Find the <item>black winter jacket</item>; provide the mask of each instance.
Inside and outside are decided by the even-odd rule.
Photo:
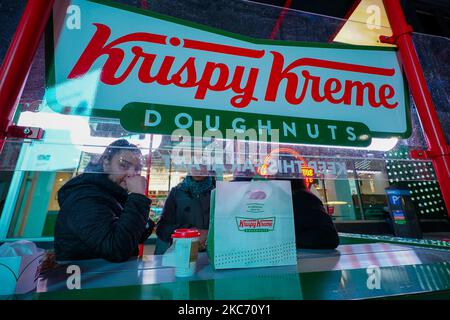
[[[168,243],[172,242],[171,236],[175,229],[182,228],[188,228],[209,229],[210,205],[211,191],[204,192],[197,197],[186,191],[184,191],[179,185],[171,189],[167,198],[159,221],[157,226],[156,233],[161,240]]]
[[[312,193],[307,190],[294,185],[294,180],[290,180],[291,184],[292,195],[294,216],[294,222],[297,248],[312,249],[335,249],[339,244],[339,237],[337,231],[331,218],[326,211],[321,200]],[[251,181],[251,178],[247,177],[238,177],[233,181]]]
[[[58,200],[60,207],[55,226],[54,248],[57,261],[101,258],[114,262],[122,262],[138,254],[138,244],[146,240],[153,230],[154,224],[149,215],[151,200],[143,195],[134,193],[128,194],[126,190],[110,180],[106,174],[92,173],[85,173],[70,180],[58,191]]]
[[[298,248],[319,249],[335,249],[339,244],[339,237],[332,220],[326,211],[320,199],[310,192],[305,190],[299,190],[292,193],[293,200],[294,218],[295,225],[296,243]]]

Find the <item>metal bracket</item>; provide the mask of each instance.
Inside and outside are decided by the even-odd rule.
[[[410,150],[410,155],[411,159],[429,160],[430,158],[429,152],[428,152],[425,150]]]
[[[396,44],[398,38],[403,35],[413,33],[413,29],[409,24],[404,30],[395,35],[390,36],[386,36],[382,35],[379,37],[380,42],[394,45]]]
[[[436,152],[424,150],[412,150],[410,151],[410,155],[411,159],[428,160],[441,156],[449,156],[450,154],[450,146],[447,145],[446,147],[446,151],[443,155],[441,152]]]
[[[14,126],[15,125],[8,127],[7,133],[7,137],[23,139],[33,139],[38,140],[42,139],[43,136],[45,131],[41,128],[34,127]]]
[[[388,36],[380,35],[379,38],[380,42],[383,43],[390,44],[394,45],[396,40],[397,39],[393,36]]]

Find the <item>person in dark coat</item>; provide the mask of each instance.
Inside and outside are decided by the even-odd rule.
[[[325,209],[321,200],[307,189],[304,179],[274,178],[268,178],[274,180],[289,180],[291,184],[294,218],[294,222],[297,248],[310,249],[335,249],[339,244],[339,236],[332,220]],[[252,177],[237,177],[232,181],[251,181]],[[260,180],[266,178],[258,177],[254,177]]]
[[[293,201],[294,217],[296,240],[296,244],[298,248],[313,249],[335,249],[339,244],[339,237],[331,217],[330,217],[325,209],[321,200],[307,189],[303,179],[293,179],[291,182],[292,197]]]
[[[56,260],[61,261],[100,258],[113,262],[121,262],[138,255],[138,245],[147,239],[152,232],[154,225],[153,221],[149,218],[151,200],[145,196],[146,181],[144,177],[140,176],[142,156],[139,149],[122,138],[108,146],[98,162],[89,164],[84,173],[71,179],[58,191],[58,200],[60,207],[55,226],[54,245]]]
[[[210,208],[210,199],[211,191],[214,187],[214,181],[212,177],[204,176],[189,175],[179,184],[171,189],[167,198],[159,221],[156,230],[158,238],[155,250],[155,254],[163,254],[172,242],[171,236],[175,229],[184,228],[197,228],[200,232],[200,249],[202,252],[205,248],[206,238],[209,226]]]

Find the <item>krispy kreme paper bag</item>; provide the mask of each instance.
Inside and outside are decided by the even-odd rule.
[[[208,255],[211,263],[215,269],[242,268],[293,265],[297,264],[294,224],[291,189],[289,181],[253,181],[249,182],[217,182],[217,186],[211,196],[211,206],[210,225],[207,245]]]

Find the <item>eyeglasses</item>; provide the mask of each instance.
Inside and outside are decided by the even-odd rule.
[[[139,162],[139,164],[135,164],[122,158],[120,158],[119,161],[119,165],[121,169],[125,170],[129,170],[130,168],[134,168],[134,170],[136,173],[140,173],[142,170],[142,166]]]

